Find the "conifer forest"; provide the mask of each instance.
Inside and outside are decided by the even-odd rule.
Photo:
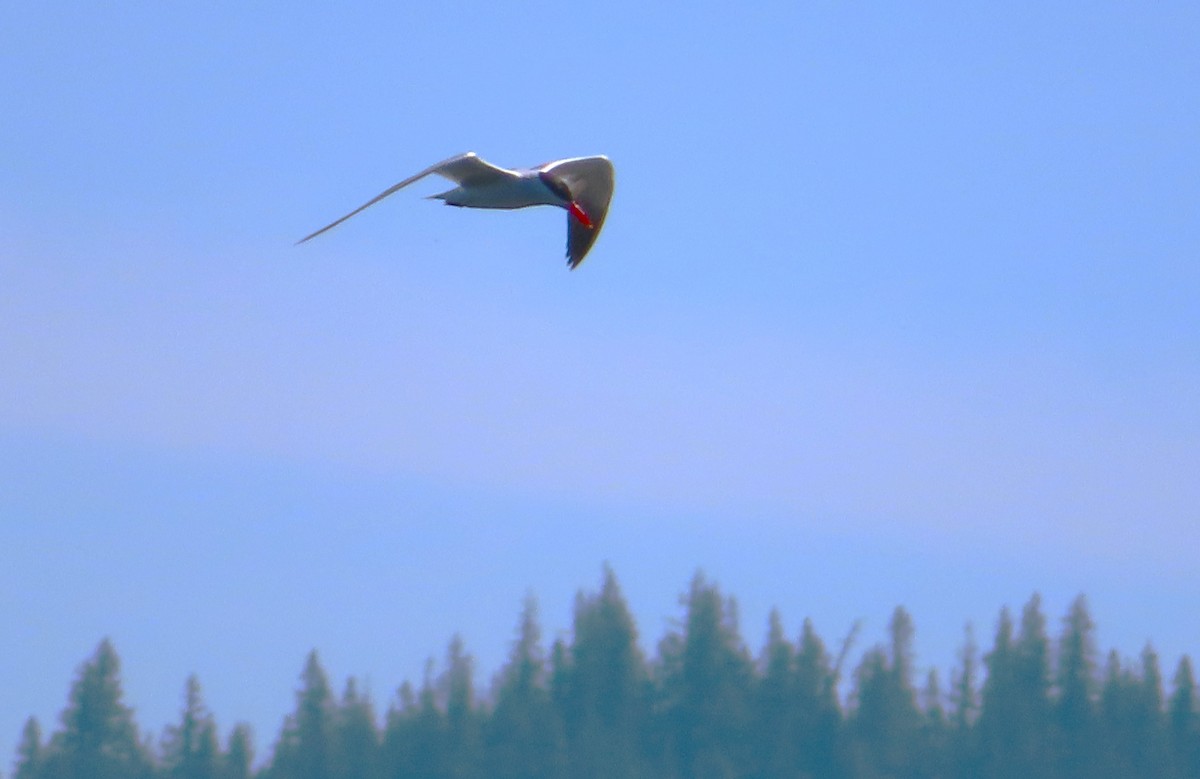
[[[828,640],[806,620],[798,636],[787,636],[773,613],[764,647],[753,652],[739,635],[734,602],[698,573],[684,596],[684,616],[647,657],[614,573],[606,568],[599,591],[577,595],[570,637],[544,645],[532,598],[520,613],[508,660],[486,685],[478,682],[468,649],[455,637],[440,664],[430,664],[418,684],[405,682],[386,701],[375,701],[353,677],[335,689],[314,649],[303,663],[293,709],[276,734],[262,734],[259,754],[247,725],[220,730],[195,676],[184,680],[179,717],[160,734],[142,732],[123,700],[118,650],[105,638],[78,669],[58,724],[49,730],[32,717],[26,722],[9,776],[18,779],[624,779],[765,779],[909,777],[1155,777],[1200,778],[1200,711],[1193,668],[1187,655],[1172,663],[1167,673],[1150,645],[1135,659],[1099,654],[1086,600],[1080,595],[1060,620],[1049,623],[1035,594],[1016,615],[1002,609],[987,647],[967,628],[954,668],[914,678],[914,619],[902,606],[894,610],[883,645],[858,648],[854,632]]]

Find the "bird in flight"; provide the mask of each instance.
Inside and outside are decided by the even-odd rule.
[[[614,167],[606,156],[594,156],[564,159],[531,168],[510,170],[490,164],[471,151],[440,162],[392,186],[358,208],[297,242],[303,243],[329,230],[395,192],[431,174],[437,174],[457,184],[455,188],[430,197],[454,206],[497,209],[514,209],[540,205],[558,206],[568,211],[568,230],[566,256],[569,268],[574,269],[580,264],[594,243],[604,222],[614,189]]]

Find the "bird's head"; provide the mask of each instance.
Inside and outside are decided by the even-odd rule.
[[[574,197],[567,182],[551,173],[541,170],[538,175],[542,182],[553,195],[561,201],[559,205],[563,207],[586,228],[591,229],[595,226],[590,217]]]

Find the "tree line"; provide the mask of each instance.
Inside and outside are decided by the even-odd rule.
[[[122,698],[119,656],[106,639],[78,671],[57,731],[45,739],[38,721],[30,717],[21,735],[13,775],[17,779],[567,779],[840,779],[886,777],[1129,777],[1200,778],[1200,710],[1191,661],[1181,657],[1167,686],[1152,646],[1132,662],[1111,651],[1102,663],[1094,642],[1094,626],[1083,595],[1072,602],[1055,639],[1050,637],[1039,597],[1035,594],[1016,617],[1001,609],[991,648],[982,654],[969,627],[946,687],[935,669],[918,682],[913,661],[914,622],[905,608],[894,609],[885,643],[866,649],[849,679],[841,678],[855,632],[831,650],[807,619],[795,641],[786,635],[777,611],[771,614],[766,643],[755,656],[740,637],[735,603],[699,573],[683,598],[684,617],[646,658],[615,576],[607,567],[599,591],[576,595],[571,637],[543,647],[534,599],[526,600],[508,659],[485,692],[476,689],[473,663],[460,638],[452,638],[440,670],[430,661],[419,684],[403,683],[380,718],[375,703],[352,677],[337,696],[314,650],[304,664],[294,706],[265,760],[255,761],[251,730],[238,724],[222,740],[194,675],[186,681],[180,718],[157,739],[141,734]]]

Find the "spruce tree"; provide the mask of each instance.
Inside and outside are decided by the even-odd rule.
[[[84,663],[69,696],[69,703],[61,718],[63,729],[54,735],[46,751],[45,776],[55,779],[143,779],[150,776],[153,768],[150,756],[141,741],[130,709],[123,704],[120,677],[120,662],[110,641],[104,638],[90,660]]]
[[[17,757],[14,774],[14,779],[41,779],[44,759],[44,747],[42,741],[41,728],[36,718],[30,716],[24,725],[17,751]]]
[[[1016,664],[1012,620],[1008,607],[1001,610],[992,649],[984,658],[987,674],[982,688],[980,713],[976,728],[976,756],[973,761],[980,777],[1005,777],[1018,775],[1010,745],[1016,742],[1015,723],[1019,717],[1020,703],[1017,699]]]
[[[943,704],[943,695],[937,670],[932,668],[928,673],[926,683],[922,695],[921,728],[916,764],[918,775],[925,777],[944,777],[949,775],[953,767],[952,734],[950,723]]]
[[[1046,621],[1041,609],[1041,596],[1035,593],[1022,610],[1020,632],[1013,651],[1012,702],[1015,707],[1011,732],[1014,741],[1011,745],[1013,769],[1028,779],[1037,779],[1051,775],[1053,768],[1053,752],[1049,736],[1051,720],[1050,679],[1050,647],[1046,629]]]
[[[668,738],[663,766],[669,776],[693,779],[725,779],[736,776],[749,761],[747,732],[753,670],[752,663],[738,633],[736,609],[701,573],[697,573],[685,598],[686,614],[683,635],[668,635],[661,647],[664,675],[659,679]]]
[[[796,728],[799,768],[802,774],[817,777],[830,777],[838,775],[841,763],[842,737],[842,716],[838,701],[838,678],[828,651],[810,619],[806,618],[803,624],[796,654],[794,683]]]
[[[384,776],[388,779],[432,779],[445,775],[442,769],[445,734],[444,716],[439,708],[433,678],[433,662],[428,660],[425,668],[422,686],[416,693],[407,681],[399,689],[397,699],[387,714],[383,748]]]
[[[972,625],[968,622],[964,627],[964,642],[958,653],[958,665],[954,673],[951,697],[950,729],[951,733],[951,764],[955,776],[978,776],[979,770],[974,761],[975,752],[974,743],[976,736],[974,727],[979,713],[977,690],[978,664],[978,650]]]
[[[526,599],[521,613],[517,636],[507,663],[497,677],[494,707],[486,723],[485,734],[488,774],[499,779],[555,779],[564,775],[566,762],[565,743],[561,722],[551,702],[547,682],[547,671],[540,640],[536,601],[531,596]]]
[[[1096,652],[1094,638],[1094,626],[1084,596],[1080,595],[1072,602],[1064,622],[1064,631],[1059,643],[1056,718],[1059,740],[1057,752],[1059,775],[1068,779],[1075,777],[1087,778],[1095,775],[1095,758],[1099,746],[1096,739],[1095,704]]]
[[[307,657],[301,677],[301,687],[296,696],[296,710],[286,720],[268,772],[269,779],[330,779],[334,776],[335,736],[334,726],[335,706],[327,676],[320,664],[316,650],[312,650]]]
[[[1200,777],[1200,703],[1197,695],[1196,684],[1190,659],[1186,654],[1180,660],[1173,679],[1173,691],[1168,706],[1169,733],[1171,752],[1175,769],[1180,777]]]
[[[913,622],[904,607],[897,607],[889,624],[890,643],[889,652],[878,646],[867,653],[856,673],[856,687],[850,725],[854,738],[855,765],[859,771],[884,775],[912,775],[916,770],[919,752],[918,745],[920,721],[913,682]]]
[[[249,779],[252,775],[252,768],[254,753],[254,742],[252,730],[248,724],[238,724],[231,730],[227,743],[227,747],[221,759],[221,779]]]
[[[193,674],[185,680],[184,707],[179,725],[167,729],[162,750],[164,766],[168,779],[218,779],[219,761],[219,748],[215,722],[203,702],[198,679]]]
[[[445,750],[443,754],[443,767],[446,779],[469,779],[481,775],[483,764],[481,721],[480,714],[475,707],[474,690],[474,664],[460,636],[455,635],[450,642],[447,652],[446,668],[439,680],[439,688],[445,704]]]
[[[767,641],[760,660],[761,671],[754,703],[754,726],[752,730],[756,742],[754,755],[755,775],[767,779],[779,779],[795,776],[800,765],[797,706],[799,699],[796,689],[795,668],[795,649],[785,635],[779,612],[773,609],[769,616]]]
[[[340,779],[381,779],[380,753],[381,748],[374,707],[369,695],[359,692],[357,680],[351,676],[347,681],[342,698],[335,712],[335,740],[336,756],[333,763],[336,768],[335,774]]]
[[[611,778],[628,779],[644,775],[647,770],[644,741],[648,725],[648,681],[645,663],[637,643],[637,629],[612,569],[605,565],[599,593],[577,594],[574,611],[572,641],[569,647],[559,645],[555,649],[553,695],[561,715],[568,743],[570,776],[585,779]]]

